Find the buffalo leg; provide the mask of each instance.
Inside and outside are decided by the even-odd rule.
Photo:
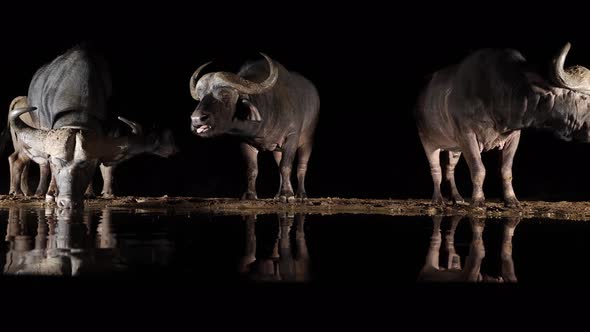
[[[9,164],[11,176],[10,192],[8,193],[11,195],[21,195],[23,194],[21,190],[20,184],[24,166],[28,161],[21,157],[17,152],[15,152],[9,156]]]
[[[292,215],[286,215],[284,214],[279,216],[279,238],[280,256],[284,258],[291,256],[290,237],[290,232],[293,224],[294,218]]]
[[[312,151],[312,143],[305,143],[298,148],[297,156],[298,160],[297,173],[298,186],[297,191],[297,198],[303,201],[307,198],[305,187],[305,178],[307,170],[308,161]]]
[[[294,220],[294,216],[289,213],[279,215],[279,234],[278,238],[279,244],[279,255],[278,268],[281,280],[291,281],[296,279],[296,274],[294,255],[293,250],[291,246],[290,235]]]
[[[57,196],[58,194],[58,190],[55,178],[55,177],[52,173],[51,178],[51,179],[48,190],[47,189],[46,200],[48,202],[53,202]]]
[[[485,198],[483,190],[483,185],[486,173],[486,171],[482,161],[479,146],[475,134],[471,133],[467,137],[462,150],[470,170],[473,188],[472,195],[472,207],[483,207],[485,203]]]
[[[431,174],[433,182],[433,192],[432,203],[436,205],[440,205],[445,204],[441,192],[440,187],[442,179],[440,161],[440,149],[432,147],[428,144],[423,142],[423,147],[425,151],[430,167]]]
[[[251,266],[256,260],[256,223],[257,215],[249,215],[245,217],[246,227],[246,243],[244,256],[241,258],[238,269],[240,273],[245,273],[250,271]]]
[[[521,206],[515,195],[512,184],[512,170],[513,160],[519,143],[520,137],[520,131],[518,131],[513,134],[511,138],[506,142],[502,151],[502,160],[501,173],[503,184],[504,198],[505,206],[510,207],[516,207]]]
[[[280,164],[280,172],[282,179],[282,185],[281,192],[279,198],[280,202],[294,202],[295,198],[291,182],[291,176],[292,166],[297,148],[298,139],[296,138],[287,139],[287,140],[283,150],[282,157]]]
[[[282,157],[282,152],[280,151],[273,151],[273,156],[277,165],[277,166],[280,170],[280,165]],[[274,198],[276,200],[278,200],[279,199],[282,188],[283,179],[282,177],[282,173],[281,175],[279,171],[279,188],[277,193]]]
[[[514,233],[516,227],[520,221],[520,218],[509,218],[505,221],[504,228],[504,232],[502,248],[501,253],[501,273],[503,281],[510,282],[517,282],[517,278],[515,272],[513,259],[512,254],[512,240]]]
[[[95,198],[94,190],[93,185],[92,179],[86,189],[85,194],[84,192],[84,197],[87,199]]]
[[[441,226],[443,216],[432,216],[433,224],[433,229],[430,237],[430,241],[428,250],[425,259],[424,264],[421,269],[418,276],[418,280],[421,281],[436,280],[436,273],[440,268],[439,264],[440,262],[440,247],[442,243]]]
[[[23,167],[23,170],[20,179],[20,186],[22,191],[25,196],[30,196],[31,194],[29,184],[29,171],[31,163],[30,162],[26,162]]]
[[[458,225],[461,220],[462,220],[463,216],[452,216],[451,219],[451,226],[445,235],[445,248],[447,252],[448,256],[447,265],[447,269],[461,269],[461,260],[460,256],[456,252],[456,250],[454,242],[455,232]]]
[[[15,162],[18,157],[18,153],[14,151],[8,158],[9,163],[10,179],[10,184],[9,195],[16,195],[17,193],[17,185],[15,185],[16,181],[20,181],[20,175],[18,180],[16,179],[15,168]]]
[[[297,252],[296,254],[297,260],[308,260],[309,256],[306,243],[304,226],[305,222],[305,215],[301,213],[297,213],[295,216],[295,236],[297,248]]]
[[[301,213],[297,213],[295,216],[295,220],[294,224],[295,230],[295,243],[294,266],[293,271],[295,280],[300,281],[304,281],[309,280],[309,257],[308,250],[305,237],[304,227],[305,219],[305,215]]]
[[[102,197],[105,198],[112,198],[114,197],[113,190],[113,177],[114,167],[116,166],[105,166],[101,163],[100,168],[101,173],[103,180],[103,188],[101,192]]]
[[[464,202],[464,200],[460,194],[457,188],[455,180],[455,168],[461,156],[461,152],[457,152],[449,151],[448,154],[448,163],[446,168],[445,177],[448,182],[450,186],[452,199],[455,204]]]
[[[49,162],[47,162],[43,164],[39,164],[40,170],[40,174],[39,183],[36,190],[35,195],[36,196],[42,196],[46,194],[49,186],[48,180],[51,175],[51,171],[50,167]]]
[[[246,161],[247,167],[247,190],[242,196],[243,200],[257,199],[256,188],[256,181],[258,173],[258,164],[257,160],[258,154],[258,150],[252,146],[245,143],[241,143],[241,150]]]
[[[464,268],[462,272],[463,281],[474,282],[480,280],[482,277],[480,273],[481,263],[485,255],[485,249],[482,236],[485,224],[485,218],[470,218],[472,233],[472,238],[468,256],[467,256]]]

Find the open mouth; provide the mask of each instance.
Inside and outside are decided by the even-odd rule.
[[[211,129],[211,126],[209,125],[201,125],[196,128],[196,132],[197,134],[201,134],[206,132]]]

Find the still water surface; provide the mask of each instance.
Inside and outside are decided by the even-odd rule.
[[[76,213],[46,209],[11,208],[0,211],[0,237],[5,240],[0,248],[0,265],[4,278],[11,276],[93,277],[132,279],[160,278],[215,282],[226,284],[246,282],[276,282],[357,285],[411,285],[425,281],[514,282],[520,284],[543,284],[584,283],[590,270],[587,261],[590,250],[590,223],[527,219],[480,219],[456,217],[394,217],[375,215],[326,215],[280,214],[221,216],[143,210],[139,212],[106,209],[86,210]]]

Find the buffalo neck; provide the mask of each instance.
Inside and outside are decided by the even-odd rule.
[[[66,112],[60,113],[58,117],[54,120],[53,128],[57,129],[70,127],[75,128],[77,127],[83,129],[95,131],[102,134],[103,121],[96,117],[92,114],[88,112],[72,111],[70,112]]]
[[[257,95],[251,96],[251,100],[254,104],[259,105],[258,109],[262,119],[261,121],[251,121],[242,119],[234,118],[230,134],[236,136],[247,139],[254,139],[258,140],[263,139],[270,134],[267,132],[273,128],[276,121],[277,114],[274,112],[269,112],[267,107],[264,106],[270,104],[268,93],[267,94]]]
[[[229,130],[229,134],[235,136],[246,138],[253,138],[257,137],[263,122],[248,121],[240,120],[235,119],[231,129]]]
[[[568,89],[552,87],[548,88],[543,88],[536,86],[532,86],[532,90],[526,101],[526,110],[523,122],[524,127],[530,127],[542,129],[547,129],[554,132],[560,138],[566,140],[571,140],[578,137],[583,138],[587,136],[588,127],[590,123],[590,96],[585,94]]]

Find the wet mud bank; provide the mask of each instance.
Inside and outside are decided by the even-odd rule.
[[[160,210],[167,213],[196,213],[226,215],[235,215],[277,213],[338,214],[370,214],[400,216],[433,216],[438,215],[447,216],[460,215],[468,217],[503,218],[535,218],[580,221],[590,221],[590,202],[567,202],[523,201],[520,208],[505,208],[502,202],[488,201],[485,209],[479,208],[472,208],[468,205],[446,205],[442,207],[436,207],[430,204],[429,200],[358,199],[340,198],[316,198],[301,202],[286,204],[270,199],[265,199],[254,201],[246,201],[230,198],[158,197],[143,197],[128,196],[112,199],[92,199],[86,200],[86,207],[94,209],[99,208],[108,208],[126,210],[140,210],[155,211]],[[43,199],[30,197],[16,197],[5,195],[0,195],[0,208],[21,207],[35,207],[52,206]]]

